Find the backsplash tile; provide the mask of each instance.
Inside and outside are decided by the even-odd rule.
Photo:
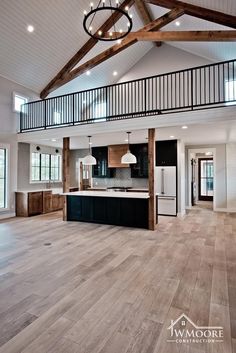
[[[148,186],[148,179],[144,178],[131,178],[131,169],[129,168],[116,168],[115,171],[115,176],[112,178],[93,178],[93,187],[120,187],[118,186],[126,187],[147,188]]]

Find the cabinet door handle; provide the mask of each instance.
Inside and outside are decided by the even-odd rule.
[[[162,194],[166,193],[164,191],[164,169],[161,169],[161,194]]]

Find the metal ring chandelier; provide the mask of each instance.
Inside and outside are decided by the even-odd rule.
[[[113,0],[108,0],[108,5],[106,5],[106,0],[100,0],[95,8],[93,3],[90,3],[90,12],[84,11],[84,15],[83,26],[86,33],[93,38],[97,40],[106,41],[119,41],[123,38],[128,35],[132,28],[133,24],[132,20],[132,16],[129,12],[129,8],[126,6],[124,10],[120,8],[119,0],[115,0],[115,5],[111,5]],[[128,21],[126,30],[121,29],[117,29],[114,20],[113,24],[108,32],[104,33],[100,30],[95,30],[92,25],[95,18],[98,14],[99,13],[109,11],[112,16],[116,13],[119,13],[119,17],[122,16]]]

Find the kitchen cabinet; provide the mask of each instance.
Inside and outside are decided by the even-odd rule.
[[[177,166],[177,140],[169,140],[165,141],[157,141],[156,144],[156,166]]]
[[[34,192],[16,192],[16,216],[21,216],[26,217],[41,214],[43,210],[43,196],[42,191],[36,191]]]
[[[48,213],[52,211],[52,191],[43,191],[43,213]]]
[[[52,190],[47,190],[45,191],[28,191],[16,192],[16,216],[25,217],[42,214],[43,213],[47,213],[58,210],[62,210],[64,203],[64,196],[57,194],[52,194]]]
[[[67,221],[82,221],[86,222],[108,224],[122,226],[142,228],[148,228],[148,199],[138,198],[101,197],[91,196],[81,196],[67,195]]]
[[[97,162],[97,164],[93,166],[92,171],[92,176],[95,178],[112,178],[114,175],[114,170],[110,168],[108,168],[108,147],[106,146],[102,146],[104,147],[96,147],[92,148],[92,155],[96,158]]]
[[[127,153],[128,147],[127,143],[122,145],[112,145],[108,146],[108,167],[111,168],[128,168],[129,166],[129,164],[122,164],[121,161],[122,156],[126,153]]]
[[[52,194],[52,211],[55,211],[63,209],[64,203],[64,196],[59,194]]]
[[[134,178],[148,178],[148,144],[146,143],[142,144],[134,144],[130,145],[130,149],[131,153],[135,155],[137,159],[137,163],[135,164],[131,164],[131,177]]]

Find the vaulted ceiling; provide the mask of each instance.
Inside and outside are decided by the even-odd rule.
[[[82,0],[52,0],[48,1],[42,0],[1,0],[0,11],[0,75],[5,77],[39,93],[70,59],[89,39],[82,26],[83,16],[83,10],[88,7],[88,1]],[[139,42],[93,69],[91,76],[83,75],[73,81],[73,85],[68,86],[70,90],[80,90],[107,84],[115,82],[121,77],[153,47],[153,42]],[[236,44],[223,42],[206,43],[198,42],[172,42],[168,44],[207,58],[213,61],[227,60],[236,57]],[[177,28],[175,23],[170,23],[163,30],[221,30],[226,28],[222,26],[186,15],[180,18],[181,26]],[[236,16],[236,0],[185,0],[185,2]],[[82,59],[81,64],[109,47],[108,43],[99,43]],[[153,18],[157,18],[168,12],[167,8],[146,4]],[[144,24],[133,5],[132,10],[134,22],[134,31],[140,29]],[[26,31],[27,25],[32,25],[36,28],[32,34]],[[100,17],[98,25],[102,24],[107,19]],[[119,73],[115,78],[111,73],[115,70]],[[157,49],[162,51],[162,46]]]

